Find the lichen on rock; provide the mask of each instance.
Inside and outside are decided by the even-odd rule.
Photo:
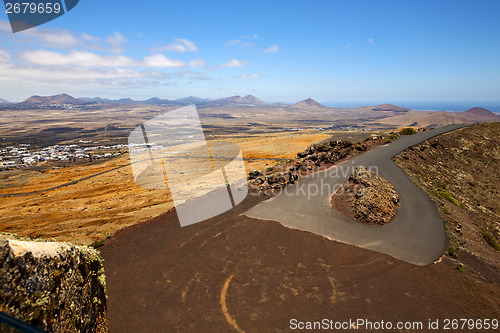
[[[10,236],[0,235],[0,310],[22,321],[51,332],[107,332],[105,281],[104,270],[99,254],[93,249],[60,242],[45,242],[20,240]]]

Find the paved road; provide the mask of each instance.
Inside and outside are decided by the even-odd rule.
[[[400,168],[393,163],[392,157],[410,146],[446,132],[464,127],[469,125],[450,125],[409,136],[403,137],[388,145],[382,146],[324,171],[310,175],[269,200],[262,202],[245,212],[246,216],[266,220],[277,221],[287,227],[308,231],[331,239],[388,254],[400,260],[417,265],[423,266],[431,264],[441,256],[449,245],[443,222],[434,204],[426,194],[412,182]],[[368,167],[377,167],[379,175],[389,181],[395,188],[400,198],[401,206],[392,222],[384,226],[374,226],[364,225],[335,211],[330,204],[330,195],[346,180],[355,167],[361,165]]]

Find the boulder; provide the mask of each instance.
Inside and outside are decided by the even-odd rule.
[[[266,177],[267,183],[270,184],[285,183],[287,182],[287,178],[285,174],[280,173],[278,174],[277,174]]]
[[[50,332],[108,332],[106,314],[105,276],[101,260],[97,251],[93,249],[59,242],[38,242],[18,240],[12,237],[0,236],[0,292],[0,310],[13,317]]]
[[[259,171],[254,169],[249,172],[249,178],[251,179],[255,179],[263,174]]]
[[[367,149],[367,144],[365,143],[358,143],[354,145],[354,148],[359,151],[366,151]]]
[[[323,143],[315,146],[316,152],[328,152],[331,148],[331,147],[330,143]]]

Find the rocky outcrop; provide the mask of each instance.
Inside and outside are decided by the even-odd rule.
[[[332,206],[345,215],[353,217],[363,223],[379,225],[383,225],[393,220],[399,207],[399,198],[393,186],[386,180],[364,167],[361,166],[356,168],[347,181],[332,197]]]
[[[263,174],[259,171],[254,169],[249,172],[249,178],[251,179],[255,179]]]
[[[105,282],[104,271],[100,257],[94,249],[58,242],[48,242],[24,241],[0,235],[0,310],[18,319],[50,332],[107,332]]]
[[[257,170],[251,170],[249,173],[249,180],[248,185],[252,188],[263,193],[275,192],[295,183],[299,178],[324,167],[328,167],[345,159],[355,156],[376,146],[385,144],[398,136],[391,132],[385,135],[377,135],[367,139],[362,142],[353,143],[347,140],[328,140],[309,146],[305,150],[298,153],[297,157],[286,162],[267,168],[261,172]]]

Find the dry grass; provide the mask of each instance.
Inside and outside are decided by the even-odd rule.
[[[113,234],[125,227],[145,221],[164,213],[174,206],[168,190],[149,190],[141,188],[135,184],[128,156],[124,156],[96,164],[70,165],[64,168],[50,169],[44,172],[16,170],[2,173],[0,184],[0,195],[38,191],[60,185],[105,171],[109,172],[76,184],[45,192],[24,196],[0,197],[0,231],[14,233],[21,236],[54,238],[58,240],[74,242],[87,245]],[[329,136],[316,131],[315,133],[271,134],[249,138],[243,137],[225,137],[217,140],[235,142],[241,146],[245,158],[265,158],[270,160],[251,160],[246,164],[247,172],[253,168],[262,169],[267,165],[276,163],[272,158],[290,158],[310,144]],[[117,170],[109,171],[120,166]]]

